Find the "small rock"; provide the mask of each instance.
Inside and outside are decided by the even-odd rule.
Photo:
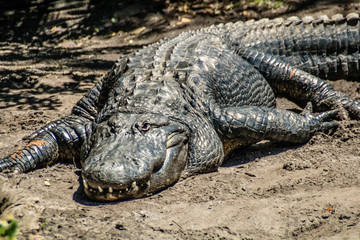
[[[116,224],[115,228],[119,230],[126,230],[126,229],[123,224]]]

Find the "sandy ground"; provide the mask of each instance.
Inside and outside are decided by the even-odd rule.
[[[79,175],[81,171],[72,162],[60,163],[25,174],[10,177],[5,174],[0,175],[0,212],[3,217],[11,213],[19,222],[19,239],[360,239],[360,121],[341,121],[339,128],[326,134],[318,133],[305,145],[290,148],[266,143],[261,143],[238,151],[216,172],[190,177],[155,195],[146,198],[114,203],[98,203],[89,201],[84,194]],[[62,41],[54,45],[39,47],[11,42],[1,44],[0,59],[1,86],[0,91],[0,156],[4,156],[25,145],[23,138],[46,123],[68,114],[75,103],[111,66],[113,61],[121,55],[157,38],[153,36],[136,38],[129,34],[124,37],[113,36],[105,38],[96,37]],[[323,1],[319,5],[296,12],[301,16],[307,15],[316,16],[324,14],[332,15],[336,13],[359,12],[360,3],[348,4],[328,3]],[[336,88],[360,100],[360,83],[340,80],[332,82]],[[172,31],[164,31],[161,36],[171,35],[186,29],[200,26],[190,24],[185,27]],[[280,106],[292,107],[280,99]]]

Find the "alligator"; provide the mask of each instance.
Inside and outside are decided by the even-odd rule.
[[[49,123],[29,136],[30,141],[24,148],[0,160],[0,171],[20,173],[46,166],[60,160],[71,159],[81,164],[84,190],[88,198],[99,201],[112,201],[143,197],[153,194],[174,184],[181,178],[200,173],[215,171],[234,149],[266,140],[289,145],[305,143],[317,132],[336,128],[343,118],[360,119],[360,102],[335,89],[325,79],[337,79],[358,80],[360,75],[360,22],[358,14],[352,13],[345,16],[339,15],[301,18],[296,17],[269,19],[213,25],[207,28],[185,32],[176,37],[162,40],[120,58],[109,72],[85,95],[73,107],[71,114]],[[297,104],[304,112],[276,108],[276,99],[279,95]]]

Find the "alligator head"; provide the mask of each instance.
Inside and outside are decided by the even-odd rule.
[[[90,138],[91,147],[87,146],[90,150],[82,163],[83,167],[82,174],[84,185],[86,195],[91,199],[103,201],[110,201],[141,197],[150,193],[156,192],[173,184],[180,178],[181,174],[185,167],[187,160],[189,129],[185,124],[160,114],[151,114],[117,113],[106,121],[95,125],[94,129]]]

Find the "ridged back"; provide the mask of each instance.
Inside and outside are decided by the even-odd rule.
[[[326,16],[321,16],[315,19],[308,16],[301,19],[297,17],[291,17],[285,20],[281,18],[271,20],[267,19],[256,21],[239,22],[227,24],[227,39],[236,51],[240,51],[247,48],[256,48],[268,54],[278,56],[284,61],[303,70],[320,77],[329,78],[340,78],[357,79],[359,75],[360,24],[359,14],[355,13],[351,13],[345,17],[339,14],[335,15],[330,18]]]

